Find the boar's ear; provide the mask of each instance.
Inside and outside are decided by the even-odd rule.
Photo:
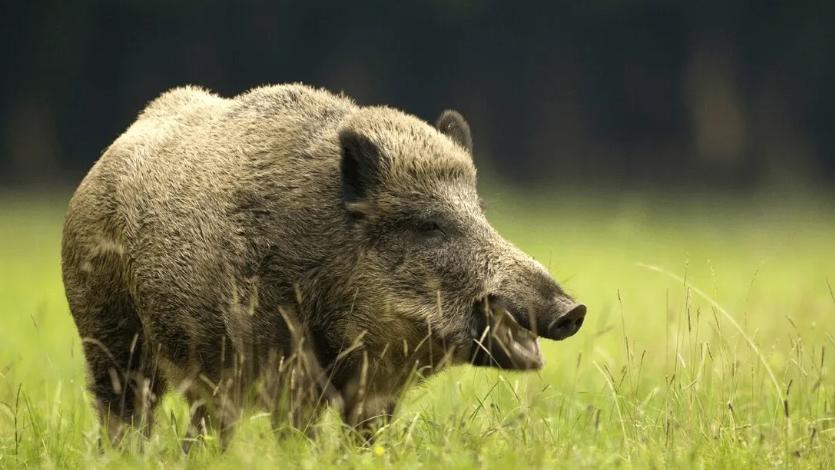
[[[472,154],[472,139],[469,125],[460,113],[453,110],[445,110],[436,121],[436,128],[441,132],[465,149]]]
[[[349,211],[357,215],[362,215],[366,206],[364,202],[379,180],[380,153],[378,147],[366,137],[352,130],[345,129],[339,133],[339,141],[341,149],[341,162],[340,166],[342,185],[342,196]]]

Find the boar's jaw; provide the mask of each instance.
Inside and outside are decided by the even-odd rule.
[[[473,352],[471,356],[471,363],[478,366],[491,366],[503,369],[522,370],[533,370],[542,368],[543,361],[537,338],[531,331],[522,327],[500,302],[486,298],[475,303],[473,310]]]

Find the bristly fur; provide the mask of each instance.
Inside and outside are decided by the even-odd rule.
[[[531,329],[554,322],[557,302],[568,299],[540,265],[501,238],[488,224],[479,206],[468,126],[458,114],[443,120],[456,131],[449,135],[407,114],[385,107],[359,107],[349,99],[301,84],[261,87],[227,100],[195,86],[171,90],[150,103],[134,124],[107,149],[78,188],[69,205],[64,229],[62,264],[67,297],[84,344],[92,395],[115,440],[129,423],[150,431],[153,406],[169,387],[183,391],[194,409],[192,437],[212,426],[223,432],[225,442],[248,394],[275,411],[275,421],[307,429],[325,402],[339,405],[348,424],[361,426],[392,412],[398,396],[414,374],[427,375],[447,363],[465,362],[472,353],[473,303],[489,294],[500,294]]]

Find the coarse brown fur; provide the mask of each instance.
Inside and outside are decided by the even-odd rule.
[[[298,84],[261,87],[229,100],[195,87],[173,89],[153,101],[130,128],[107,149],[73,195],[66,217],[62,250],[64,282],[69,305],[84,342],[91,391],[103,421],[116,441],[129,423],[150,429],[154,406],[169,387],[183,391],[193,408],[192,437],[212,426],[223,432],[224,442],[249,395],[274,410],[275,422],[307,428],[325,403],[338,404],[347,423],[362,427],[375,417],[390,415],[402,388],[416,375],[427,376],[445,364],[475,361],[488,330],[476,307],[487,298],[507,311],[511,330],[492,324],[518,346],[505,367],[531,368],[540,366],[535,340],[522,341],[528,329],[556,340],[574,333],[582,321],[583,307],[574,305],[540,265],[501,238],[485,220],[476,191],[469,129],[458,113],[445,112],[435,127],[388,107],[359,107],[348,98]],[[573,323],[553,326],[571,310]],[[521,357],[533,361],[523,367],[513,361]]]

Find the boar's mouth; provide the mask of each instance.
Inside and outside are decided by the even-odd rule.
[[[533,332],[519,324],[506,307],[493,296],[488,296],[476,302],[473,307],[473,328],[472,335],[474,339],[471,363],[478,366],[491,366],[503,369],[524,370],[536,370],[542,367],[543,361],[537,337]]]

